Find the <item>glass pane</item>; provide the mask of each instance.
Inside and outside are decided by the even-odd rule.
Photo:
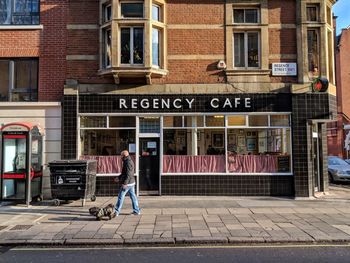
[[[184,117],[185,119],[185,127],[204,127],[204,116],[186,116]]]
[[[37,89],[38,67],[38,62],[35,60],[25,60],[21,61],[15,61],[15,87],[12,91],[12,101],[32,101],[37,100]]]
[[[8,100],[9,82],[9,61],[4,60],[0,60],[0,101],[6,101]]]
[[[27,12],[31,10],[27,10],[26,1],[27,0],[14,0],[14,12],[18,12],[23,13],[27,11]]]
[[[288,127],[290,126],[289,119],[289,115],[271,115],[270,118],[270,126],[284,126]]]
[[[160,7],[156,5],[152,5],[152,19],[156,21],[160,21]]]
[[[135,117],[129,116],[131,117],[109,117],[109,127],[136,127],[136,117]]]
[[[234,33],[234,66],[237,67],[243,67],[245,66],[245,62],[244,45],[244,33]]]
[[[248,67],[259,67],[259,34],[257,33],[248,33]]]
[[[121,16],[125,18],[129,17],[138,18],[142,18],[143,16],[143,3],[121,3]]]
[[[164,116],[163,119],[163,126],[166,127],[183,127],[182,120],[182,116]]]
[[[234,9],[234,23],[244,23],[244,9]]]
[[[244,115],[236,115],[234,116],[228,116],[228,126],[245,126],[246,124],[246,116]]]
[[[80,118],[80,126],[81,128],[96,127],[107,127],[107,118],[103,116],[84,116]]]
[[[0,24],[10,24],[11,22],[11,0],[0,0]]]
[[[140,133],[159,133],[160,131],[160,122],[158,117],[144,117],[139,119],[140,127]]]
[[[245,9],[245,23],[256,23],[260,22],[258,20],[258,9]]]
[[[39,12],[39,0],[32,0],[32,3],[31,8],[32,12]]]
[[[266,115],[250,115],[249,117],[248,115],[249,122],[249,126],[268,126],[268,116]]]
[[[110,5],[106,5],[108,6],[104,6],[104,22],[107,22],[111,20],[112,16],[112,6]]]
[[[143,64],[143,28],[134,28],[133,33],[134,31],[133,48],[133,54],[134,64]]]
[[[107,67],[111,65],[111,31],[109,28],[108,30],[104,30],[104,48],[103,65],[105,67]]]
[[[160,65],[159,47],[159,39],[160,33],[158,29],[154,28],[152,30],[152,64],[159,67]]]
[[[316,30],[309,30],[307,31],[308,37],[308,67],[310,72],[312,72],[317,73],[319,70],[319,50],[318,35]]]
[[[25,170],[26,166],[26,140],[25,138],[21,139],[4,139],[4,172],[8,173],[13,172],[20,172]]]
[[[317,7],[315,6],[311,6],[307,7],[307,21],[317,21]]]
[[[214,116],[206,116],[206,126],[209,127],[223,127],[224,125],[224,121],[225,119],[223,115],[216,115]]]
[[[120,155],[121,151],[126,150],[130,150],[130,153],[133,154],[134,147],[133,146],[135,143],[136,132],[134,128],[133,130],[81,130],[81,154],[84,155],[110,156],[112,155],[116,156],[120,159]],[[106,163],[105,168],[110,170],[108,171],[97,171],[100,173],[111,173],[110,169],[114,169],[114,165]],[[119,160],[109,159],[111,161],[118,161],[119,165]]]
[[[121,31],[121,63],[124,64],[129,64],[131,63],[130,58],[130,28],[122,28]]]

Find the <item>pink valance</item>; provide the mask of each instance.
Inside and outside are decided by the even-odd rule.
[[[236,173],[273,173],[277,172],[277,156],[261,155],[233,155],[228,157],[228,171]]]
[[[195,156],[173,155],[163,155],[163,172],[166,173],[225,173],[225,155],[205,155]]]
[[[121,173],[122,167],[122,161],[120,156],[98,156],[86,155],[84,156],[80,156],[81,161],[82,160],[96,160],[97,162],[97,173],[100,174]],[[135,164],[135,157],[134,155],[130,155],[130,156],[134,162]]]

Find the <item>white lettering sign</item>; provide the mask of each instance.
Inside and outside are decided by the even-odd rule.
[[[275,76],[297,76],[297,64],[295,63],[272,63],[272,75]]]

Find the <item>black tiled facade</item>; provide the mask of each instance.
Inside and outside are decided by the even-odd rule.
[[[118,109],[117,100],[122,97],[126,101],[131,98],[145,99],[160,98],[159,94],[155,95],[79,95],[79,113],[120,113],[171,112],[276,112],[292,112],[292,124],[293,176],[239,175],[187,175],[163,176],[161,182],[162,194],[167,195],[271,195],[306,197],[312,195],[313,182],[312,175],[312,163],[308,152],[311,146],[311,127],[308,123],[311,119],[327,120],[333,117],[336,112],[336,98],[325,93],[311,93],[307,94],[240,94],[216,95],[212,94],[202,95],[162,95],[161,98],[177,99],[196,98],[193,108],[169,109],[141,109]],[[66,95],[63,101],[63,124],[62,159],[76,159],[77,123],[77,96]],[[233,110],[213,109],[208,109],[208,101],[214,97],[219,99],[229,97],[251,98],[251,108],[237,109]],[[97,177],[97,195],[116,195],[118,190],[113,182],[113,177]],[[322,151],[325,157],[327,153],[326,133],[325,125],[322,125],[323,146]],[[323,181],[328,180],[326,168],[323,172]],[[324,167],[328,167],[326,158],[324,158]]]

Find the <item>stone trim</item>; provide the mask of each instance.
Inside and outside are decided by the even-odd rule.
[[[98,60],[98,55],[67,55],[66,58],[66,60],[70,61],[71,60],[81,60],[85,61],[87,60],[91,61]]]
[[[69,30],[95,30],[99,29],[99,25],[91,24],[67,24],[66,28]]]

